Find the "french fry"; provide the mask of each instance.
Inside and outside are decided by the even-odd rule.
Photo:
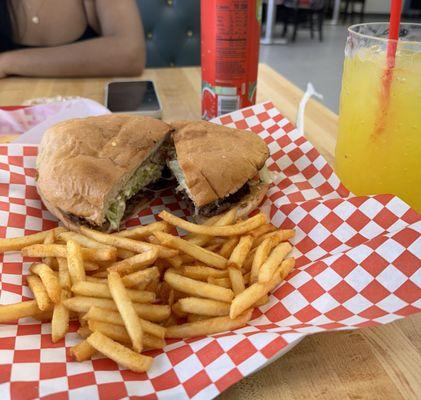
[[[253,241],[253,237],[249,236],[242,236],[239,241],[237,245],[232,252],[228,261],[228,267],[233,267],[237,269],[241,268],[251,248]]]
[[[68,269],[72,284],[74,284],[80,281],[84,281],[86,277],[83,259],[80,245],[76,242],[70,239],[67,243],[67,259]]]
[[[99,271],[92,274],[91,276],[95,278],[102,279],[106,279],[108,275],[108,271],[106,270],[102,271]]]
[[[142,355],[126,347],[97,331],[96,331],[86,339],[90,345],[94,347],[98,351],[122,366],[136,372],[146,372],[152,365],[153,358],[148,356]]]
[[[203,282],[194,280],[183,276],[176,273],[170,269],[165,272],[164,279],[169,285],[175,289],[195,296],[228,302],[230,302],[233,298],[233,292],[229,289]]]
[[[230,307],[229,303],[213,300],[200,298],[190,297],[179,299],[179,301],[175,304],[178,304],[181,311],[185,313],[192,314],[202,315],[207,316],[223,316],[229,314]]]
[[[228,269],[229,277],[231,284],[232,289],[235,295],[236,296],[245,290],[245,285],[243,277],[241,270],[234,267],[229,267]]]
[[[87,338],[92,332],[88,327],[87,325],[85,326],[81,326],[77,331],[78,334],[83,338]]]
[[[181,258],[182,264],[191,264],[196,262],[196,259],[193,257],[187,254],[180,254],[179,257]]]
[[[266,260],[269,255],[272,248],[271,238],[269,237],[262,242],[257,248],[253,258],[250,277],[250,283],[252,284],[258,281],[258,275],[261,267]]]
[[[198,265],[191,265],[189,266],[184,266],[180,267],[177,271],[184,276],[194,279],[198,280],[207,281],[207,277],[216,277],[214,278],[227,277],[229,271],[225,270],[216,269],[211,267]]]
[[[182,259],[179,254],[177,256],[170,258],[167,259],[168,263],[173,267],[176,268],[180,268],[182,264]]]
[[[273,237],[274,242],[274,246],[289,239],[294,237],[295,235],[295,231],[291,229],[287,229],[285,230],[278,230],[271,232],[265,234],[259,237],[254,240],[252,248],[254,248],[261,244],[263,241],[269,237]]]
[[[94,262],[85,260],[84,262],[83,260],[83,266],[86,272],[91,272],[100,270],[100,266]]]
[[[255,239],[267,233],[272,232],[276,230],[276,227],[271,224],[264,224],[255,229],[249,233],[253,238],[254,239]]]
[[[267,259],[260,268],[258,276],[258,282],[265,282],[270,281],[273,275],[277,268],[286,256],[292,249],[292,246],[288,242],[284,242],[275,247],[272,251]]]
[[[212,244],[210,245],[206,245],[208,246],[204,247],[206,250],[214,252],[219,248],[222,246],[219,244]]]
[[[155,336],[146,333],[144,334],[143,343],[145,347],[145,350],[160,349],[164,348],[166,344],[165,339],[163,338],[159,338]]]
[[[48,310],[52,308],[52,304],[45,288],[40,278],[36,275],[28,275],[26,278],[29,287],[33,293],[39,309],[42,311]]]
[[[39,276],[48,295],[51,300],[54,304],[58,304],[61,299],[61,287],[58,278],[56,274],[48,265],[41,263],[34,263],[30,268],[31,272]]]
[[[237,245],[239,241],[240,238],[238,236],[234,236],[234,237],[228,239],[222,246],[219,252],[220,255],[226,258],[229,258],[232,252]]]
[[[88,312],[90,307],[95,306],[113,311],[117,311],[117,308],[113,300],[109,299],[89,297],[80,296],[77,296],[64,300],[64,305],[70,310],[79,313],[84,313]],[[134,303],[133,305],[139,317],[154,322],[160,322],[166,320],[169,316],[171,312],[169,305],[144,304],[138,303]]]
[[[170,289],[170,292],[168,298],[168,304],[171,308],[175,302],[175,291],[174,289]]]
[[[108,235],[82,226],[80,234],[59,228],[24,238],[0,240],[0,251],[21,250],[24,256],[43,258],[47,263],[34,263],[29,270],[35,275],[28,276],[28,283],[34,294],[35,300],[0,307],[0,323],[30,316],[42,321],[51,321],[52,341],[57,343],[68,332],[70,319],[79,319],[80,325],[78,332],[85,340],[70,349],[74,358],[81,361],[90,359],[97,351],[134,371],[146,371],[153,360],[138,353],[144,349],[158,349],[165,346],[165,338],[187,338],[232,330],[244,326],[251,317],[253,308],[269,303],[269,293],[281,283],[295,265],[294,258],[285,258],[293,247],[286,241],[295,235],[292,229],[281,230],[266,222],[266,218],[262,213],[247,219],[237,219],[237,207],[223,214],[211,218],[201,225],[193,224],[164,211],[159,214],[163,221]],[[189,232],[185,237],[178,237],[174,225]],[[159,304],[153,304],[158,298]]]
[[[244,221],[233,225],[219,226],[214,226],[198,225],[182,219],[164,210],[160,212],[159,217],[171,224],[190,232],[212,236],[232,236],[244,234],[266,223],[266,218],[264,214],[258,214]]]
[[[54,228],[54,229],[41,232],[21,237],[0,239],[0,253],[8,251],[17,251],[21,250],[26,247],[37,244],[43,243],[45,239],[49,234],[49,232],[59,228]]]
[[[231,283],[231,281],[229,277],[218,278],[208,277],[207,282],[211,284],[231,289],[232,288]]]
[[[119,313],[118,312],[100,308],[93,305],[89,310],[83,317],[84,320],[91,320],[103,322],[110,324],[112,324],[124,326],[124,322]],[[149,334],[163,339],[165,336],[165,328],[159,325],[146,320],[140,318],[141,325],[144,332]]]
[[[248,286],[250,282],[249,283],[250,279],[250,272],[246,272],[248,273],[244,273],[243,276],[243,280],[245,285]]]
[[[259,307],[264,305],[268,303],[269,301],[269,297],[267,294],[263,296],[258,300],[254,303],[253,307]]]
[[[33,318],[41,322],[51,322],[53,314],[53,309],[51,308],[49,309],[41,312],[37,314],[32,315]]]
[[[223,257],[218,254],[202,248],[178,237],[162,232],[155,232],[154,234],[160,241],[163,245],[171,247],[179,250],[187,254],[208,265],[216,268],[223,269],[226,267],[227,260]]]
[[[43,243],[46,244],[53,244],[55,241],[55,232],[54,230],[50,230]],[[45,257],[43,260],[43,262],[49,266],[50,266],[50,268],[54,269],[53,266],[55,258],[51,257]]]
[[[66,246],[57,244],[48,245],[40,244],[36,244],[22,248],[22,256],[35,257],[59,257],[66,258],[67,256]],[[99,249],[81,248],[83,259],[89,261],[112,261],[116,259],[117,250],[110,248],[103,248]]]
[[[217,245],[221,246],[226,243],[226,241],[230,238],[228,237],[211,237],[211,240],[206,244],[209,245]]]
[[[111,246],[121,248],[139,253],[146,252],[155,249],[158,251],[158,256],[163,258],[167,258],[172,257],[179,253],[175,251],[161,246],[155,245],[145,242],[135,240],[113,235],[111,235],[96,231],[82,226],[80,229],[83,234],[99,242],[107,244]]]
[[[166,327],[171,326],[177,324],[178,320],[179,320],[178,316],[177,316],[172,312],[170,316],[163,322],[163,326]]]
[[[118,248],[117,251],[117,257],[120,259],[124,259],[135,256],[136,254],[136,253],[129,250],[124,249],[120,248]]]
[[[211,239],[212,237],[207,235],[203,235],[194,233],[189,233],[182,238],[184,239],[200,246],[201,246],[207,243],[207,241]],[[224,214],[219,214],[221,215],[216,215],[207,219],[203,222],[203,225],[209,226],[213,225],[218,221],[221,219]],[[230,224],[235,221],[233,219],[230,223]],[[202,240],[204,240],[203,244]]]
[[[187,322],[189,323],[193,322],[200,321],[207,319],[209,319],[209,317],[208,316],[192,314],[188,314],[187,318]]]
[[[147,284],[154,280],[158,279],[160,275],[157,267],[152,267],[143,270],[137,271],[122,277],[123,283],[128,288],[141,284]]]
[[[114,233],[113,235],[133,239],[138,239],[145,238],[151,235],[156,231],[160,231],[167,232],[169,231],[169,225],[164,221],[158,221],[160,222],[155,222],[145,226],[141,226],[129,229]]]
[[[131,340],[126,328],[124,326],[116,325],[98,321],[89,320],[88,323],[89,328],[93,331],[98,331],[112,339],[123,344],[131,345]],[[157,349],[165,347],[165,340],[162,338],[160,338],[146,334],[143,334],[143,342],[144,346],[150,349]]]
[[[209,219],[205,221],[204,225],[209,226],[223,226],[230,225],[234,223],[237,212],[237,208],[233,207],[229,211],[213,220]],[[212,240],[212,236],[201,234],[189,234],[185,239],[199,246],[203,246],[208,243]]]
[[[256,248],[255,248],[251,250],[246,258],[246,260],[244,261],[242,269],[245,271],[250,271],[252,267],[252,264],[253,260],[256,250]]]
[[[292,257],[286,260],[278,267],[270,280],[265,282],[260,282],[254,283],[237,296],[234,299],[231,304],[230,313],[230,318],[235,318],[247,309],[249,308],[257,302],[264,296],[276,287],[286,276],[290,272],[294,265],[295,261]]]
[[[76,345],[72,347],[71,346],[70,352],[71,354],[74,359],[80,362],[86,361],[91,359],[94,354],[96,353],[96,349],[87,342],[87,340],[83,340],[83,341]]]
[[[92,297],[107,298],[112,298],[111,293],[108,287],[107,283],[91,282],[83,281],[79,281],[72,286],[71,291],[76,295]],[[126,289],[128,295],[131,301],[141,303],[151,303],[155,301],[156,297],[155,293],[147,291],[142,291],[130,289]]]
[[[278,270],[279,270],[280,278],[280,282],[271,282],[273,283],[271,287],[270,286],[270,291],[271,291],[283,280],[284,280],[294,267],[295,265],[295,259],[291,257],[289,257],[282,262]]]
[[[251,310],[245,312],[241,315],[234,319],[232,319],[228,316],[217,317],[189,323],[167,327],[166,336],[168,338],[189,338],[197,336],[208,335],[237,329],[243,327],[250,319],[253,311]]]
[[[155,248],[151,249],[151,250],[137,254],[135,256],[127,258],[122,261],[116,262],[112,266],[108,267],[108,271],[113,271],[118,272],[122,274],[134,272],[137,270],[144,268],[153,264],[156,260],[158,256],[158,250]]]
[[[142,352],[143,330],[139,318],[135,310],[131,299],[122,281],[120,276],[117,272],[111,271],[108,276],[108,285],[110,293],[125,324],[125,326],[131,339],[133,348],[138,352]]]
[[[242,292],[245,288],[245,284],[241,270],[240,270],[251,248],[253,241],[252,236],[249,235],[241,237],[237,245],[232,252],[230,257],[228,261],[228,268],[229,276],[235,296]]]
[[[152,234],[153,235],[148,236],[147,239],[148,242],[155,245],[160,245],[160,243],[158,239]]]
[[[78,320],[81,328],[82,327],[87,327],[87,321],[83,319],[83,315],[78,315]]]
[[[86,281],[89,282],[100,283],[107,284],[107,278],[100,278],[92,276],[86,276]]]
[[[0,305],[0,323],[10,322],[15,321],[21,318],[34,316],[34,315],[42,313],[37,304],[36,300],[29,300],[31,301],[26,301],[18,303],[4,305]]]
[[[80,245],[81,247],[97,249],[106,248],[112,248],[113,250],[113,247],[97,241],[80,234],[75,232],[69,232],[63,232],[58,235],[58,238],[64,241],[65,242],[69,242],[67,241],[72,240]]]
[[[172,305],[172,311],[177,317],[182,318],[186,317],[187,315],[188,314],[182,311],[179,303],[176,303]]]
[[[69,310],[64,306],[62,302],[55,305],[51,322],[52,336],[52,342],[55,343],[63,338],[67,332],[69,327],[69,318],[70,320]],[[66,294],[62,291],[62,299],[66,299]]]

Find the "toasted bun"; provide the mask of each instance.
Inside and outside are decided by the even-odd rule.
[[[269,184],[265,183],[260,183],[250,187],[250,193],[244,197],[241,201],[233,206],[238,206],[236,218],[244,218],[246,217],[261,204],[269,188]],[[202,223],[208,219],[208,218],[201,216],[196,216],[195,218],[197,222]]]
[[[239,207],[237,213],[237,218],[242,218],[246,217],[261,204],[269,188],[269,184],[265,183],[260,183],[262,184],[253,185],[249,194],[244,197],[239,203]]]
[[[197,207],[208,204],[218,199],[223,198],[236,191],[257,174],[258,170],[262,168],[269,155],[268,147],[261,138],[254,133],[244,130],[234,129],[204,121],[188,123],[184,122],[176,125],[173,137],[178,162],[183,172],[188,190],[188,195]]]
[[[50,213],[57,217],[67,229],[78,232],[79,230],[79,226],[69,219],[66,215],[62,213],[60,209],[52,205],[49,201],[44,198],[41,192],[39,192],[40,197],[43,203]]]
[[[45,132],[41,143],[37,160],[38,177],[37,184],[39,194],[50,211],[55,215],[68,227],[75,225],[65,215],[69,213],[85,218],[93,225],[101,226],[105,220],[105,213],[109,205],[137,168],[154,151],[162,144],[172,128],[162,121],[147,117],[123,115],[106,115],[102,116],[69,120],[55,125]]]

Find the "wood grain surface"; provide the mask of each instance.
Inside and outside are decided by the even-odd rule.
[[[290,352],[265,368],[231,387],[218,398],[222,400],[270,400],[274,399],[293,400],[329,399],[334,400],[383,400],[394,399],[405,400],[421,398],[421,314],[380,327],[362,329],[357,331],[324,333],[307,337]],[[186,68],[147,69],[141,79],[154,79],[164,110],[163,119],[200,119],[200,68]],[[78,95],[103,102],[105,83],[112,78],[82,79],[49,79],[7,78],[0,81],[0,106],[18,105],[29,98]],[[257,102],[271,100],[287,118],[295,123],[297,107],[303,93],[300,89],[266,65],[260,64],[259,70]],[[306,109],[305,124],[306,136],[326,159],[333,166],[338,116],[318,102],[311,99]],[[10,141],[11,137],[0,136],[0,141]]]

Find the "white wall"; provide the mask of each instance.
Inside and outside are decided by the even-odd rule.
[[[389,13],[390,9],[390,0],[366,0],[365,12],[368,13],[385,13],[385,14]],[[354,8],[357,9],[357,6]]]

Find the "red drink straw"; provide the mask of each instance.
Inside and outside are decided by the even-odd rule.
[[[389,28],[389,32],[387,48],[387,69],[392,69],[395,65],[395,59],[397,44],[399,37],[399,30],[402,4],[402,0],[392,0],[391,3],[390,15]]]
[[[383,73],[382,80],[382,91],[380,101],[380,110],[379,117],[376,124],[375,131],[375,136],[383,131],[387,112],[389,106],[390,92],[393,75],[393,69],[395,66],[395,60],[397,45],[399,37],[399,30],[402,5],[402,0],[391,0],[389,28],[386,56],[386,67]]]

